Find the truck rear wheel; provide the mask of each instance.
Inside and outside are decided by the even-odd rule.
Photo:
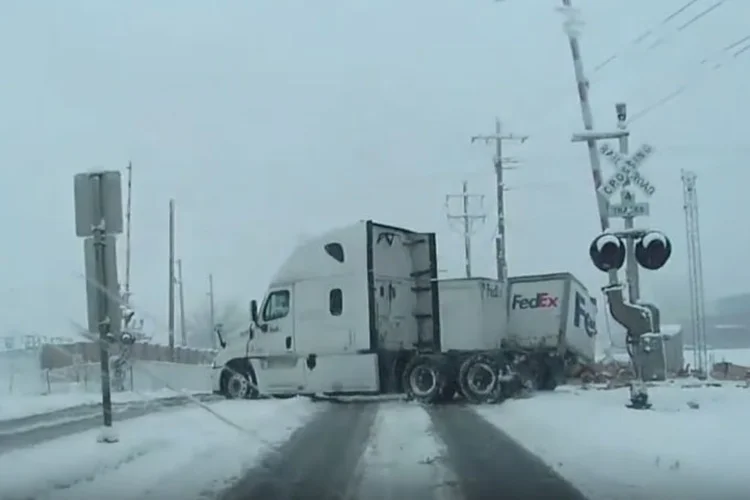
[[[502,399],[502,390],[498,374],[502,371],[500,365],[496,359],[489,355],[480,353],[467,358],[461,365],[459,372],[458,380],[462,393],[469,402],[477,404],[482,403],[493,403]]]
[[[446,383],[446,375],[443,365],[438,358],[424,355],[420,355],[413,358],[407,365],[403,374],[403,383],[404,389],[408,396],[422,403],[432,404],[440,401],[445,389]]]

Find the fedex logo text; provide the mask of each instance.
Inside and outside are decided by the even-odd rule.
[[[596,319],[586,310],[586,300],[584,296],[577,292],[575,294],[574,325],[576,327],[582,327],[586,332],[588,336],[593,338],[597,333]]]
[[[545,292],[541,292],[532,297],[525,297],[519,294],[513,294],[511,309],[526,309],[549,308],[554,308],[558,307],[559,298],[551,295]]]

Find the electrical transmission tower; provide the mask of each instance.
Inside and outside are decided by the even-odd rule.
[[[477,221],[484,222],[486,216],[483,211],[476,213],[471,213],[470,209],[471,199],[477,199],[481,210],[482,208],[484,196],[476,194],[470,194],[468,190],[468,182],[463,180],[462,194],[452,194],[446,195],[446,207],[447,217],[449,221],[461,220],[462,224],[462,231],[464,238],[465,250],[465,271],[467,279],[472,277],[471,264],[471,240],[474,230],[474,223]],[[450,206],[450,201],[459,197],[462,201],[462,210],[461,214],[455,215],[451,213]]]
[[[705,307],[701,249],[699,223],[699,212],[698,197],[696,189],[696,173],[683,170],[682,175],[686,232],[686,240],[688,248],[691,323],[693,338],[694,369],[701,375],[707,375],[709,371],[708,362],[708,349],[706,335]]]
[[[504,141],[518,141],[522,143],[528,139],[528,136],[510,134],[506,135],[502,135],[502,128],[500,120],[496,118],[495,134],[474,136],[470,139],[472,143],[479,140],[483,141],[487,143],[494,141],[496,146],[496,153],[494,159],[496,178],[497,216],[496,254],[497,272],[498,280],[503,283],[507,280],[506,234],[505,227],[504,204],[504,196],[505,186],[503,178],[503,171],[508,168],[504,166],[503,162],[508,160],[502,156],[503,151],[502,146]]]

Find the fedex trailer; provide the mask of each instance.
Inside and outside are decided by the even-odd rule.
[[[508,329],[502,346],[525,360],[524,366],[539,388],[552,390],[564,377],[565,367],[574,364],[592,364],[595,357],[596,322],[597,308],[596,300],[590,296],[583,284],[570,273],[549,274],[509,277]]]

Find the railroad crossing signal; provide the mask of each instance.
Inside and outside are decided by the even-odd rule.
[[[608,199],[609,199],[622,187],[629,182],[638,187],[647,197],[651,197],[655,191],[655,187],[639,172],[638,167],[654,152],[653,147],[647,144],[643,145],[629,158],[612,149],[607,143],[600,145],[600,153],[614,164],[616,168],[615,174],[602,184],[598,191]]]
[[[617,205],[610,204],[608,207],[608,211],[609,217],[617,217],[621,218],[634,217],[648,216],[650,212],[650,208],[648,203],[644,202],[637,203],[633,192],[627,189],[623,189],[621,192],[621,204]]]

